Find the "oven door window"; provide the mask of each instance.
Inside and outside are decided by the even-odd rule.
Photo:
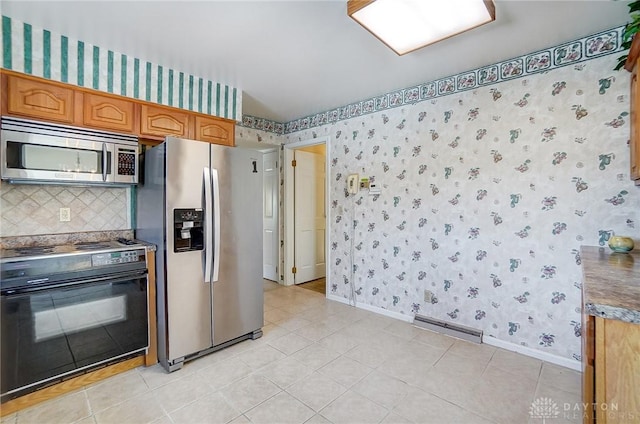
[[[31,385],[37,385],[70,373],[132,353],[148,348],[147,281],[145,276],[84,285],[49,289],[26,293],[2,296],[1,310],[2,328],[1,376],[2,394],[19,391]]]

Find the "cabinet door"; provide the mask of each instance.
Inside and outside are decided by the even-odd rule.
[[[596,423],[618,424],[637,423],[640,416],[640,358],[640,324],[596,317],[596,363],[595,370],[596,392]]]
[[[9,114],[67,123],[72,124],[74,119],[73,106],[74,97],[73,90],[69,88],[63,88],[54,84],[50,84],[12,76],[8,76],[8,97],[7,108]]]
[[[640,156],[640,123],[638,122],[637,109],[640,94],[637,82],[637,75],[640,64],[640,58],[639,58],[632,73],[631,80],[630,103],[630,126],[631,130],[630,137],[630,175],[632,180],[636,180],[636,183],[640,183]]]
[[[87,126],[130,133],[134,132],[134,103],[126,100],[116,99],[109,97],[85,93],[83,102],[84,106],[83,111],[83,124]]]
[[[169,135],[186,138],[190,138],[189,125],[189,114],[177,111],[167,108],[143,105],[141,107],[141,123],[140,130],[141,134],[163,137]]]
[[[584,404],[590,406],[584,409],[583,424],[590,424],[594,422],[594,410],[592,406],[595,401],[595,346],[596,342],[595,333],[595,317],[587,314],[584,310],[582,316],[582,369],[583,373],[582,378],[582,399]]]
[[[197,116],[195,118],[195,139],[212,143],[230,146],[234,146],[235,142],[234,138],[235,132],[235,125],[231,122],[220,119]]]

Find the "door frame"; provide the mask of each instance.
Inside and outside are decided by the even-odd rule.
[[[279,146],[273,146],[273,148],[259,150],[263,155],[263,167],[264,165],[264,156],[269,153],[276,153],[277,157],[276,162],[277,166],[276,167],[277,187],[276,192],[276,201],[274,207],[274,212],[276,215],[276,226],[277,234],[275,238],[276,242],[276,252],[277,256],[276,267],[276,277],[275,282],[280,283],[280,268],[282,259],[280,253],[280,229],[281,231],[280,222],[280,191],[279,187],[280,181],[280,166],[278,163],[281,159],[279,152],[280,152]],[[263,169],[263,203],[262,207],[263,213],[263,222],[264,220],[264,166]],[[263,254],[263,279],[264,277],[264,263],[265,259]],[[264,235],[264,221],[263,223],[263,237]]]
[[[296,149],[320,144],[325,144],[325,255],[325,275],[327,288],[330,286],[329,264],[330,260],[329,254],[330,250],[330,200],[329,187],[330,173],[330,136],[323,136],[316,138],[285,144],[284,149],[284,209],[283,213],[284,221],[284,268],[282,274],[284,277],[284,285],[289,286],[294,284],[294,275],[292,272],[295,258],[294,245],[294,187],[293,180],[294,176],[291,164]],[[326,293],[330,292],[326,289]]]

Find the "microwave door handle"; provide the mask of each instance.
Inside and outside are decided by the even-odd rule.
[[[206,167],[203,170],[204,205],[203,209],[204,211],[205,240],[204,259],[204,283],[211,283],[211,269],[213,248],[212,235],[212,207],[211,209],[212,201],[211,175],[210,168]]]
[[[213,284],[218,281],[221,258],[220,257],[220,237],[221,233],[220,218],[220,201],[219,178],[217,169],[211,169],[213,185],[213,218],[214,242],[213,256],[214,254],[213,263],[213,275],[211,280]]]
[[[102,174],[103,182],[107,182],[107,162],[108,164],[107,157],[107,145],[104,141],[102,144]]]

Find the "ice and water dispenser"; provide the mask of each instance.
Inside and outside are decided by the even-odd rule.
[[[203,250],[204,246],[204,230],[203,226],[204,215],[202,209],[174,209],[174,252],[182,252],[198,250]]]

